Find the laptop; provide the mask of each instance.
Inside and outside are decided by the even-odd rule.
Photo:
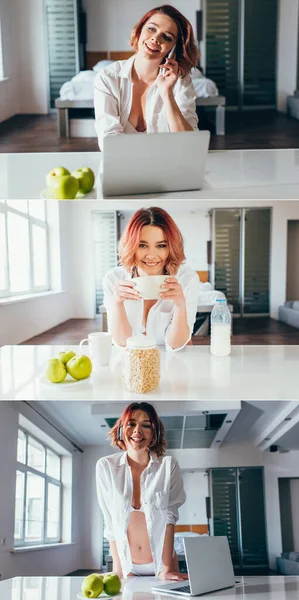
[[[101,178],[103,197],[120,196],[142,194],[164,193],[178,191],[202,189],[210,137],[210,131],[197,131],[195,132],[160,133],[144,133],[107,136],[104,140],[103,151],[103,171]]]
[[[152,592],[157,592],[161,594],[185,596],[194,596],[211,592],[218,590],[235,586],[235,580],[230,551],[227,537],[222,536],[211,537],[207,536],[201,537],[189,537],[183,538],[189,581],[171,582],[167,584],[158,584],[152,587]]]

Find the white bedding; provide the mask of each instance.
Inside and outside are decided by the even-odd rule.
[[[209,282],[204,283],[200,282],[200,286],[198,300],[198,304],[201,305],[206,306],[213,305],[216,303],[216,299],[222,298],[226,298],[223,292],[214,289],[211,283]]]
[[[98,71],[114,61],[104,60],[98,63],[92,70],[81,71],[70,80],[63,84],[60,90],[60,100],[92,100],[94,92],[93,85],[95,77]],[[195,91],[197,97],[201,97],[218,96],[218,89],[213,81],[204,77],[200,70],[193,68],[191,72],[191,75]]]

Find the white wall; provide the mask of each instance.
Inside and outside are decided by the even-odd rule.
[[[80,568],[81,506],[81,465],[82,455],[77,452],[73,454],[73,486],[72,501],[73,525],[72,534],[73,544],[54,548],[16,553],[11,553],[14,543],[14,517],[15,495],[16,461],[17,444],[18,416],[19,411],[69,452],[73,452],[72,446],[60,434],[37,415],[27,406],[20,403],[0,402],[0,479],[1,483],[0,504],[0,538],[5,538],[5,544],[0,544],[0,571],[2,579],[18,576],[44,576],[63,575]]]
[[[17,112],[17,95],[16,91],[17,87],[16,62],[16,49],[17,45],[13,43],[15,39],[13,23],[13,5],[11,0],[2,0],[1,5],[1,24],[2,50],[4,70],[4,76],[8,78],[6,81],[0,81],[0,121],[7,119]]]
[[[134,26],[145,13],[156,6],[160,6],[164,3],[160,1],[146,0],[83,0],[83,4],[87,14],[87,35],[88,33],[87,48],[88,51],[119,51],[130,50],[128,43],[131,31]],[[196,10],[198,10],[200,5],[200,0],[174,0],[170,3],[185,15],[190,21],[196,32]]]
[[[270,295],[271,317],[278,319],[278,307],[284,303],[286,299],[287,269],[287,233],[288,229],[287,220],[299,219],[299,201],[290,202],[281,201],[276,203],[272,213],[272,226],[271,249],[270,289]]]
[[[299,552],[299,479],[292,479],[290,483],[292,513],[293,531],[294,551]]]
[[[67,203],[60,202],[49,202],[47,208],[49,223],[49,236],[51,248],[51,289],[55,294],[42,294],[35,297],[22,300],[15,299],[7,302],[0,303],[0,345],[20,343],[53,327],[67,320],[72,317],[72,305],[69,287],[70,269],[75,268],[75,264],[72,265],[70,241],[71,234],[70,229],[70,208]]]
[[[82,496],[82,510],[81,519],[83,535],[81,541],[81,568],[96,569],[101,568],[102,560],[102,527],[101,512],[98,504],[96,492],[95,471],[97,460],[102,457],[118,451],[107,444],[106,446],[94,446],[84,447],[82,478],[82,489],[89,491]]]
[[[17,44],[14,42],[13,50],[18,52],[17,68],[18,94],[18,113],[46,114],[48,111],[47,88],[46,55],[46,48],[45,9],[43,0],[13,0],[14,6],[15,36],[16,35]]]
[[[297,56],[298,34],[298,26],[299,4],[298,0],[279,0],[278,19],[278,39],[277,62],[277,106],[279,111],[286,112],[286,99],[288,95],[293,95],[296,88],[297,78]]]
[[[208,477],[205,471],[184,471],[182,474],[186,496],[186,503],[179,508],[179,518],[178,525],[199,524],[207,524],[205,497],[209,496],[208,483]]]
[[[1,9],[1,22],[4,75],[10,79],[0,82],[0,122],[18,113],[31,114],[46,114],[48,110],[47,89],[46,46],[46,35],[44,15],[44,0],[2,0]]]

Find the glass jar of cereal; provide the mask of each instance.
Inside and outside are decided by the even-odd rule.
[[[123,376],[125,387],[130,391],[138,393],[144,393],[153,390],[159,385],[160,375],[160,352],[156,345],[155,340],[145,335],[139,335],[127,339],[126,348],[124,353],[123,366]]]

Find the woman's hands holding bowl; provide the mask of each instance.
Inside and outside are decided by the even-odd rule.
[[[127,280],[120,280],[116,285],[114,292],[114,299],[117,304],[122,304],[126,300],[138,300],[142,298],[141,294],[135,288],[134,282]]]
[[[161,291],[159,295],[161,299],[169,300],[173,300],[174,304],[177,306],[185,306],[185,297],[183,293],[182,287],[178,281],[175,277],[166,277],[164,284],[161,285]]]
[[[164,76],[161,71],[156,81],[161,98],[162,96],[163,101],[172,89],[176,82],[179,76],[179,68],[178,63],[175,59],[171,58],[167,58],[165,63],[160,66],[167,71]]]

